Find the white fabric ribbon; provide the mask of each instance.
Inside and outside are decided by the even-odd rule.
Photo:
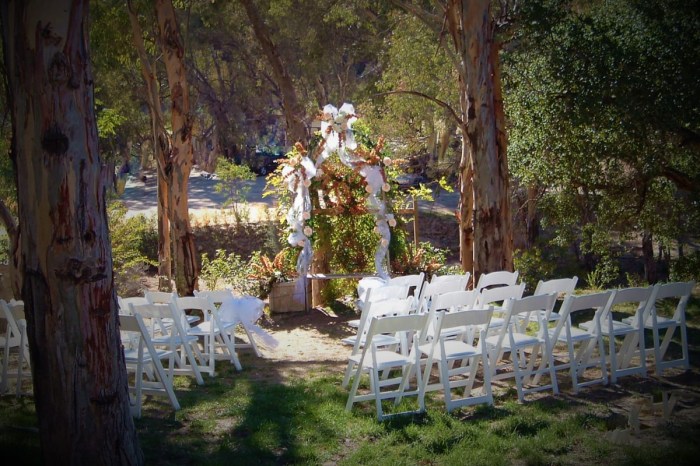
[[[263,314],[264,302],[258,298],[251,296],[232,296],[221,303],[219,310],[219,316],[223,322],[234,323],[239,323],[244,326],[247,330],[251,331],[261,338],[262,342],[268,347],[272,349],[276,348],[280,344],[277,340],[258,325],[256,323]]]

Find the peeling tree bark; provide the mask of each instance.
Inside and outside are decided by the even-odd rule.
[[[188,200],[188,182],[193,163],[192,126],[186,70],[184,64],[184,49],[175,12],[171,0],[156,0],[155,7],[161,45],[171,96],[171,123],[172,127],[171,150],[169,157],[169,171],[166,171],[170,188],[170,210],[172,250],[175,268],[174,272],[177,291],[181,295],[192,295],[197,287],[197,282],[199,271],[194,240],[189,219]]]
[[[506,153],[507,140],[504,128],[504,121],[498,64],[497,46],[494,39],[489,0],[448,0],[446,7],[446,26],[453,40],[460,74],[461,128],[463,136],[463,149],[460,174],[462,188],[460,214],[461,218],[460,241],[463,269],[472,272],[475,280],[483,273],[501,270],[512,270],[512,231],[510,215],[509,180]],[[470,242],[473,246],[472,266],[470,269]]]
[[[3,38],[11,99],[14,141],[13,149],[17,180],[23,281],[21,296],[25,303],[34,382],[34,393],[45,464],[143,464],[130,411],[125,363],[119,333],[105,201],[107,189],[105,167],[97,151],[97,131],[94,113],[93,85],[88,53],[87,2],[80,0],[55,0],[51,2],[9,1],[2,4]]]

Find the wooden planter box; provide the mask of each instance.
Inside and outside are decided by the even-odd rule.
[[[306,300],[302,290],[296,291],[297,281],[275,283],[273,286],[269,296],[269,301],[270,311],[277,313],[307,311],[311,306],[311,290],[310,281],[307,279],[306,288]]]

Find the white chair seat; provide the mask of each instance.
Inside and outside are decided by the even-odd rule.
[[[459,340],[446,340],[444,344],[446,359],[463,359],[471,357],[481,353],[481,349],[479,348]],[[440,345],[436,345],[432,358],[439,361],[444,359]],[[420,351],[427,354],[431,348],[431,344],[427,344],[419,346]]]
[[[363,368],[372,367],[379,370],[386,368],[404,365],[409,363],[409,358],[393,351],[379,350],[376,353],[368,352],[363,362]],[[359,363],[362,358],[361,354],[353,355],[349,358],[355,363]],[[373,354],[376,354],[376,362],[374,359]]]
[[[616,335],[625,335],[625,334],[637,332],[638,330],[632,326],[623,322],[612,320],[613,334]],[[579,324],[579,327],[590,332],[595,325],[595,321],[588,321]],[[601,333],[604,335],[609,335],[609,325],[607,321],[603,321],[605,322],[601,322]]]
[[[373,342],[378,346],[384,346],[395,345],[400,343],[400,339],[394,336],[390,335],[380,335],[375,335]],[[342,339],[342,342],[347,345],[355,345],[357,340],[357,336],[353,336]],[[360,341],[360,345],[364,346],[366,342],[366,336],[363,336]]]
[[[541,339],[530,335],[518,333],[513,333],[513,338],[516,348],[527,346],[531,346],[535,344],[542,343]],[[491,345],[496,345],[498,342],[498,336],[492,336],[486,338],[486,342]],[[501,346],[506,351],[510,349],[510,342],[508,339],[504,339]]]
[[[571,341],[578,342],[593,339],[591,333],[580,328],[574,327],[570,328],[571,337]],[[559,342],[564,342],[568,341],[566,335],[563,333],[561,331],[557,339]],[[550,337],[553,338],[555,334],[555,328],[551,328],[548,332]]]

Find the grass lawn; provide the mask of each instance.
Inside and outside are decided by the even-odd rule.
[[[700,301],[694,298],[688,310],[692,371],[673,370],[663,379],[624,377],[618,385],[589,387],[574,396],[567,381],[562,378],[560,396],[545,392],[520,405],[513,384],[497,384],[495,405],[466,408],[445,414],[439,391],[427,395],[427,413],[378,423],[372,403],[357,404],[351,413],[344,410],[348,390],[341,388],[342,368],[337,364],[311,365],[303,375],[286,375],[275,363],[245,352],[240,356],[245,370],[239,373],[223,363],[217,378],[205,378],[205,386],[198,386],[188,377],[178,377],[176,390],[182,409],[175,413],[163,398],[147,397],[142,418],[135,421],[148,465],[207,464],[363,464],[382,465],[477,464],[481,465],[598,464],[631,465],[696,464],[700,453],[700,353]],[[33,400],[4,394],[0,399],[0,456],[18,460],[6,464],[38,464],[40,457]],[[659,402],[663,392],[673,393],[677,400],[673,415],[666,421],[660,412],[651,410],[648,400]],[[624,433],[633,406],[641,406],[639,432]]]

